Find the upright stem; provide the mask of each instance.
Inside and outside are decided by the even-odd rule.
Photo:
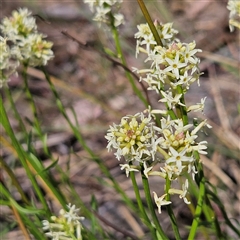
[[[160,37],[154,24],[146,7],[143,0],[137,0],[139,5],[146,20],[151,30],[151,32],[152,32],[156,42],[157,42],[157,45],[162,46],[162,43]]]
[[[112,21],[111,26],[114,39],[118,56],[120,57],[121,61],[124,66],[127,66],[127,63],[124,57],[124,55],[122,51],[121,45],[120,44],[118,31],[114,24],[113,15],[112,17]],[[144,97],[139,89],[138,89],[132,76],[128,71],[125,71],[126,76],[128,79],[135,93],[144,104],[146,108],[149,104],[148,102]]]
[[[166,205],[167,211],[171,221],[172,226],[175,236],[176,240],[181,240],[181,238],[178,228],[176,218],[172,209],[172,206],[170,205]],[[171,182],[168,177],[167,175],[166,180],[166,194],[167,192],[166,200],[169,201],[170,201],[170,194],[168,193],[168,189],[169,190],[171,186]]]
[[[92,160],[96,162],[98,165],[100,169],[105,175],[105,176],[111,180],[114,187],[117,192],[120,193],[125,202],[129,205],[134,212],[136,212],[137,211],[135,206],[133,203],[119,185],[118,183],[111,174],[110,172],[99,157],[92,151],[86,143],[78,127],[77,127],[72,123],[67,114],[59,96],[48,74],[43,67],[42,70],[53,94],[56,100],[56,103],[59,110],[62,115],[69,125],[72,130],[74,134],[74,135],[86,152],[91,156]]]
[[[32,109],[33,114],[33,118],[34,126],[37,132],[37,133],[41,140],[43,144],[43,149],[45,153],[46,154],[51,157],[51,154],[47,146],[46,145],[45,138],[40,125],[38,117],[37,109],[31,92],[30,91],[28,84],[27,73],[27,64],[25,67],[24,65],[23,76],[25,87],[26,94],[29,100],[30,100],[30,104]]]
[[[26,138],[27,138],[27,131],[25,126],[22,120],[20,115],[17,110],[16,105],[14,102],[11,91],[10,90],[8,86],[4,89],[5,91],[7,96],[9,101],[10,101],[11,107],[14,113],[15,118],[18,120],[19,124],[20,127]]]
[[[12,183],[16,188],[17,189],[19,194],[20,194],[23,201],[24,202],[27,204],[29,204],[29,201],[24,192],[13,171],[12,170],[5,162],[2,158],[1,156],[0,158],[0,165],[1,169],[5,170],[10,178],[12,182]]]
[[[141,217],[143,218],[143,222],[144,222],[146,226],[148,226],[152,234],[153,239],[155,239],[157,240],[157,238],[155,230],[152,225],[149,218],[148,217],[144,208],[142,200],[140,195],[138,186],[136,181],[134,172],[130,172],[130,175],[132,182],[135,194],[139,209],[141,213]]]
[[[191,240],[195,238],[196,232],[199,224],[200,218],[200,216],[203,210],[204,201],[205,193],[205,179],[203,175],[203,171],[200,171],[198,175],[199,175],[199,193],[197,205],[195,212],[194,220],[193,220],[192,224],[188,238],[188,240]]]
[[[144,190],[147,203],[150,213],[152,217],[152,219],[157,231],[159,234],[162,240],[168,240],[168,238],[165,234],[162,228],[156,215],[155,208],[154,210],[153,202],[151,197],[149,185],[148,180],[144,174],[142,173],[141,172],[142,177],[142,181]]]
[[[176,107],[178,111],[179,109],[180,113],[179,119],[180,118],[182,118],[184,126],[185,125],[187,125],[189,121],[188,122],[188,117],[187,113],[186,106],[177,105]],[[177,86],[177,88],[178,94],[182,94],[181,98],[180,99],[181,103],[185,105],[185,102],[183,90],[181,86]]]
[[[47,214],[48,213],[50,216],[50,211],[45,198],[44,197],[37,182],[30,169],[27,162],[28,155],[23,149],[16,138],[16,137],[11,126],[6,112],[2,101],[2,98],[0,98],[0,103],[1,115],[0,122],[3,126],[8,136],[11,138],[12,144],[16,151],[19,159],[27,174],[27,175],[31,182],[35,191],[41,202]]]

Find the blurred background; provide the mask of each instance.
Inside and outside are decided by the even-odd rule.
[[[87,5],[80,1],[60,1],[3,1],[0,15],[1,19],[20,7],[28,7],[36,17],[39,31],[47,35],[47,39],[53,42],[54,59],[49,62],[47,69],[51,76],[71,119],[75,121],[71,110],[73,107],[81,131],[89,147],[104,160],[105,164],[129,196],[134,199],[134,193],[131,186],[131,182],[119,168],[119,163],[112,154],[107,152],[105,134],[111,123],[119,123],[120,118],[128,114],[134,114],[145,109],[143,103],[135,96],[130,84],[125,76],[123,69],[102,56],[96,51],[88,51],[79,47],[78,43],[62,33],[66,32],[82,43],[89,44],[98,50],[104,45],[114,52],[114,43],[110,32],[103,24],[100,28],[97,23],[92,21],[92,14]],[[240,220],[240,215],[239,137],[240,132],[239,117],[240,106],[239,101],[239,29],[230,34],[228,25],[229,13],[226,0],[184,1],[164,0],[162,1],[146,1],[146,5],[152,18],[164,23],[173,22],[173,27],[179,31],[178,37],[183,42],[191,42],[195,40],[198,48],[204,51],[198,55],[201,59],[200,70],[204,73],[201,78],[201,88],[194,83],[186,97],[189,104],[199,102],[201,98],[207,96],[204,115],[192,113],[191,117],[208,118],[208,123],[214,127],[201,135],[209,142],[209,155],[202,157],[205,168],[206,175],[210,183],[217,187],[220,198],[232,218]],[[116,224],[121,224],[131,231],[135,232],[144,231],[143,227],[131,216],[118,195],[110,188],[103,186],[99,180],[102,176],[101,172],[98,167],[89,157],[75,138],[57,109],[51,91],[40,70],[29,67],[29,85],[38,109],[42,128],[48,135],[48,145],[54,155],[59,158],[59,165],[64,169],[69,172],[70,180],[85,203],[89,204],[92,193],[97,198],[99,206],[99,213]],[[120,11],[125,17],[125,24],[119,28],[122,46],[129,68],[135,67],[144,68],[144,56],[135,59],[135,52],[136,42],[133,35],[137,32],[137,25],[145,21],[136,1],[124,0]],[[9,85],[15,100],[17,108],[25,120],[32,118],[32,114],[27,100],[23,94],[23,82],[20,74],[11,78]],[[16,174],[26,192],[31,196],[32,194],[24,172],[7,149],[2,148],[1,153],[4,159],[12,164]],[[182,225],[191,223],[191,214],[188,208],[179,200],[174,206],[177,217]],[[44,155],[41,142],[33,138],[34,144],[42,161],[48,166],[51,161]],[[17,227],[13,229],[2,239],[24,239]],[[8,208],[1,207],[1,220],[6,224],[11,222],[11,216]],[[11,123],[19,138],[21,138],[18,124],[9,108],[8,114]],[[152,91],[148,94],[155,109],[163,107],[158,102],[158,95]],[[153,177],[151,181],[152,189],[162,191],[161,180]],[[164,229],[171,228],[170,223],[164,219],[167,214],[163,211],[159,218],[163,220]],[[62,181],[62,189],[68,198],[74,200],[69,194]],[[60,182],[61,178],[56,171],[55,176]],[[121,235],[116,234],[116,239],[123,239]],[[58,206],[52,206],[57,212]],[[218,219],[222,219],[220,211]],[[30,131],[32,125],[27,125]],[[187,230],[183,227],[183,234]],[[201,240],[201,235],[197,239]]]

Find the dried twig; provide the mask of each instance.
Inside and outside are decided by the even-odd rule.
[[[85,44],[80,41],[71,35],[66,31],[61,31],[62,34],[74,41],[78,43],[79,47],[80,47],[85,50],[94,51],[98,53],[103,57],[110,61],[115,65],[117,65],[121,67],[126,71],[130,73],[137,81],[140,85],[146,96],[147,100],[150,106],[150,101],[147,90],[143,84],[143,83],[138,81],[139,79],[139,78],[133,71],[123,64],[112,58],[107,54],[103,51],[96,47],[95,46],[95,45],[89,42],[85,43]]]

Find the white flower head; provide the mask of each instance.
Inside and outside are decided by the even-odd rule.
[[[191,202],[188,201],[186,197],[186,196],[188,192],[188,188],[189,184],[188,183],[188,179],[186,179],[184,184],[182,186],[182,195],[181,193],[179,197],[183,199],[186,204],[190,204]]]
[[[179,52],[177,52],[175,58],[173,59],[166,57],[165,59],[168,64],[168,65],[164,70],[165,73],[171,72],[177,80],[178,78],[179,80],[180,75],[179,70],[187,66],[187,63],[185,62],[180,62],[179,59],[180,55]]]
[[[154,23],[158,32],[160,38],[163,45],[164,46],[166,46],[172,43],[172,42],[177,39],[175,37],[178,32],[177,30],[176,30],[172,27],[173,23],[168,23],[164,24],[160,23],[157,21],[154,22]]]
[[[151,113],[146,118],[143,113],[139,113],[133,116],[127,116],[122,119],[120,125],[113,124],[108,131],[107,135],[105,137],[108,141],[107,150],[115,149],[118,151],[115,153],[118,159],[120,159],[122,155],[126,161],[134,161],[134,160],[142,162],[146,160],[150,159],[154,160],[156,151],[156,146],[155,142],[156,138],[155,133],[153,128],[153,124],[151,121]]]
[[[139,45],[145,45],[145,51],[141,51],[151,55],[151,50],[155,50],[154,49],[157,45],[157,44],[148,24],[146,22],[145,24],[141,24],[137,26],[139,32],[135,33],[135,37],[137,40],[136,57],[139,51]],[[175,40],[175,36],[178,32],[174,29],[172,27],[172,23],[168,23],[164,24],[160,23],[156,20],[154,23],[160,38],[163,45],[164,46],[166,46]]]
[[[182,94],[176,94],[173,98],[172,93],[172,92],[167,93],[163,91],[161,91],[161,93],[163,97],[163,98],[158,101],[162,102],[166,102],[170,110],[171,109],[175,107],[175,105],[179,104],[177,105],[185,106],[185,105],[181,103],[180,99],[182,96]]]
[[[188,185],[188,179],[186,179],[184,184],[182,186],[182,190],[176,189],[173,188],[169,189],[168,193],[171,194],[178,194],[179,196],[179,198],[183,199],[186,204],[190,204],[192,202],[188,201],[188,198],[187,200],[186,196],[188,192],[189,183]]]
[[[196,126],[194,130],[192,131],[191,132],[192,137],[194,135],[196,135],[196,133],[206,126],[209,128],[210,128],[212,127],[208,124],[207,123],[207,119],[204,120]]]
[[[112,22],[114,26],[117,27],[122,24],[124,24],[124,16],[118,12],[119,9],[122,2],[122,0],[84,0],[84,3],[89,4],[90,10],[95,14],[93,18],[93,20],[98,22],[100,27],[102,22],[106,24],[111,26]]]
[[[70,202],[67,206],[67,207],[69,210],[63,213],[63,215],[67,220],[68,223],[80,220],[83,220],[84,218],[79,216],[78,213],[81,210],[78,208],[76,208],[76,206],[71,204]]]
[[[17,43],[15,42],[22,39],[22,38],[26,38],[29,34],[32,34],[37,32],[37,26],[35,22],[35,18],[31,16],[32,13],[26,8],[19,8],[19,10],[17,11],[13,11],[11,17],[5,17],[2,21],[2,25],[1,23],[0,28],[3,34],[9,38],[13,43]]]
[[[63,240],[71,240],[74,235],[75,239],[82,240],[81,230],[82,226],[83,225],[79,222],[85,219],[77,214],[78,210],[80,209],[76,209],[75,205],[71,205],[70,202],[67,206],[68,210],[70,211],[66,211],[62,208],[59,212],[59,216],[58,217],[54,216],[51,217],[51,222],[44,220],[42,222],[43,226],[43,230],[48,232],[45,232],[45,235],[52,238],[54,240],[58,240],[56,239]]]
[[[21,8],[17,11],[13,11],[11,18],[5,17],[0,25],[0,29],[4,35],[11,44],[9,44],[9,58],[11,63],[13,60],[18,63],[18,62],[25,63],[31,66],[39,66],[46,65],[48,61],[53,57],[53,53],[51,49],[53,44],[51,42],[44,40],[46,36],[37,32],[37,26],[35,22],[35,18],[30,15],[32,14],[27,8]]]
[[[229,0],[228,3],[227,7],[230,12],[229,17],[229,27],[231,32],[235,31],[234,30],[234,27],[236,27],[240,29],[240,1],[238,0]]]
[[[167,194],[165,194],[160,197],[157,196],[156,192],[153,192],[154,196],[154,200],[158,208],[158,211],[160,215],[161,213],[161,206],[167,205],[171,204],[171,201],[169,201],[165,200],[165,198]]]
[[[7,42],[7,38],[4,38],[0,36],[0,78],[0,88],[7,83],[12,75],[17,74],[17,72],[16,70],[19,65],[19,61],[15,58],[15,55],[12,49],[8,46]]]
[[[172,181],[173,180],[174,180],[181,175],[181,171],[179,171],[178,167],[175,165],[169,165],[165,163],[165,166],[164,167],[160,167],[160,169],[162,172],[163,173],[167,175],[165,176],[169,178],[168,179]],[[182,167],[185,168],[185,167],[186,166]]]
[[[186,154],[187,149],[183,149],[181,152],[177,152],[174,148],[170,147],[171,156],[170,158],[166,160],[166,164],[170,165],[174,165],[178,168],[179,172],[182,172],[184,166],[194,161],[194,158],[192,157],[188,157]]]
[[[41,66],[46,65],[48,61],[54,57],[53,50],[52,52],[51,48],[53,44],[54,43],[44,40],[44,35],[36,33],[37,34],[32,34],[27,37],[20,42],[19,42],[18,46],[15,46],[14,49],[18,49],[21,55],[20,57],[19,57],[21,61],[28,63],[31,66]]]
[[[199,111],[203,112],[205,103],[207,97],[205,97],[201,99],[201,102],[191,106],[187,108],[188,113],[190,111],[198,112]]]
[[[121,168],[119,169],[124,170],[125,170],[126,176],[128,177],[130,172],[132,171],[136,172],[140,171],[139,170],[135,168],[131,165],[127,164],[120,164]]]
[[[144,171],[143,172],[146,177],[147,179],[149,174],[150,174],[153,167],[154,166],[147,167],[146,160],[143,164],[144,168]]]

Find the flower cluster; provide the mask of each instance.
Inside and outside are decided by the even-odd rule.
[[[122,14],[118,13],[118,11],[122,2],[122,0],[84,0],[84,4],[85,3],[89,4],[90,10],[95,13],[93,20],[101,23],[105,23],[109,25],[113,24],[116,28],[117,27],[122,24],[124,24],[124,17]]]
[[[151,49],[158,45],[157,44],[153,35],[147,23],[145,24],[141,24],[137,26],[138,30],[138,31],[135,35],[136,40],[137,38],[136,51],[136,55],[138,55],[140,51],[147,53],[149,53]],[[170,43],[175,39],[175,35],[179,32],[178,31],[172,28],[172,23],[168,23],[164,24],[160,23],[156,20],[154,24],[159,35],[163,46],[167,46]],[[143,45],[145,45],[145,48],[142,48]]]
[[[163,152],[165,157],[166,155],[166,160],[163,167],[161,167],[161,171],[165,173],[170,180],[174,180],[183,175],[185,172],[192,173],[193,179],[196,172],[194,165],[195,160],[194,153],[195,151],[201,154],[207,154],[206,150],[207,148],[207,141],[196,142],[197,136],[198,138],[197,132],[202,128],[207,125],[206,120],[202,122],[196,127],[191,131],[190,130],[194,126],[191,124],[184,125],[182,119],[173,120],[162,118],[161,121],[161,127],[153,127],[161,136],[157,139],[157,145],[162,154]]]
[[[144,28],[145,30],[140,31],[135,34],[137,38],[137,44],[136,53],[143,52],[147,54],[146,62],[150,61],[151,63],[150,68],[144,69],[133,69],[141,76],[140,80],[147,82],[149,90],[156,90],[157,92],[162,94],[163,101],[171,103],[179,104],[179,99],[181,98],[181,94],[176,93],[173,97],[173,92],[167,88],[176,89],[179,85],[188,91],[190,84],[199,80],[200,73],[198,67],[200,60],[194,55],[202,50],[198,49],[195,49],[196,45],[195,42],[187,43],[182,43],[177,39],[174,38],[177,31],[172,28],[172,24],[158,24],[156,29],[160,29],[161,25],[162,32],[160,33],[162,46],[158,46],[154,40],[149,41],[148,45],[146,40],[150,35],[152,40],[153,36],[147,24],[138,26],[139,30]],[[146,43],[146,49],[140,48],[139,45],[142,45]],[[170,103],[170,108],[173,106]]]
[[[229,0],[228,3],[227,7],[230,12],[229,17],[229,26],[231,33],[234,29],[234,27],[236,27],[240,29],[240,1],[238,0]]]
[[[82,240],[81,230],[82,226],[80,222],[80,221],[85,219],[82,217],[78,216],[78,213],[79,209],[76,209],[75,205],[68,204],[67,207],[70,210],[66,211],[62,209],[61,209],[58,217],[54,216],[50,217],[52,222],[45,220],[42,221],[43,226],[43,230],[48,232],[44,234],[54,240],[71,240],[73,239]]]
[[[10,17],[5,17],[2,21],[0,25],[0,29],[3,36],[1,36],[1,41],[0,45],[3,55],[1,58],[1,69],[0,79],[2,83],[7,81],[12,73],[16,72],[16,68],[21,62],[30,66],[37,66],[46,65],[48,61],[53,57],[53,53],[51,49],[53,44],[50,42],[43,39],[47,36],[37,32],[37,26],[35,20],[36,19],[31,16],[31,12],[25,8],[21,8],[17,11],[13,11],[12,16]]]
[[[156,148],[154,144],[157,136],[155,136],[153,128],[153,124],[151,121],[151,117],[150,113],[146,118],[142,112],[133,116],[129,116],[123,117],[120,124],[111,126],[107,134],[106,139],[109,141],[107,146],[108,150],[113,149],[117,149],[117,152],[115,154],[119,161],[122,155],[127,161],[137,161],[141,162],[145,161],[149,159],[154,159],[155,154],[156,152]]]
[[[141,171],[147,178],[154,175],[159,176],[171,182],[177,180],[181,182],[185,174],[191,174],[193,179],[198,170],[195,167],[198,154],[207,154],[207,141],[197,141],[199,130],[206,126],[210,128],[205,119],[197,125],[193,124],[188,124],[178,112],[203,111],[206,98],[201,99],[201,102],[191,106],[187,106],[183,100],[191,84],[197,81],[199,86],[199,78],[201,74],[198,67],[200,60],[196,57],[196,53],[202,51],[196,48],[195,42],[187,43],[182,43],[174,37],[178,32],[173,28],[171,23],[163,24],[156,22],[154,24],[161,40],[161,46],[157,44],[148,24],[144,24],[138,25],[138,32],[134,35],[137,40],[136,57],[141,52],[147,55],[145,62],[150,62],[150,67],[145,69],[134,69],[140,76],[140,81],[145,81],[148,85],[148,90],[155,90],[162,97],[159,101],[166,104],[166,110],[157,109],[149,110],[147,118],[142,112],[132,116],[123,117],[119,125],[113,124],[108,131],[106,138],[108,141],[107,150],[116,149],[115,155],[119,161],[122,156],[126,160],[126,164],[121,164],[121,170],[125,170],[127,177],[131,171]],[[188,180],[186,179],[182,185],[182,189],[177,189],[169,187],[162,196],[158,197],[154,191],[154,199],[160,214],[161,212],[161,206],[171,204],[169,200],[169,194],[178,194],[183,199],[186,204],[190,203],[186,197],[188,190]],[[156,125],[154,114],[159,114],[163,116],[159,119],[160,124]],[[160,165],[158,171],[154,170],[158,162]]]
[[[3,85],[3,84],[7,82],[12,74],[16,73],[16,69],[19,65],[19,63],[16,59],[9,57],[12,56],[14,54],[13,49],[10,48],[7,43],[7,39],[0,36],[0,76],[0,89]]]
[[[148,178],[149,176],[156,175],[166,179],[167,178],[172,181],[182,177],[186,173],[191,174],[193,179],[197,171],[195,168],[195,161],[196,163],[195,153],[206,154],[207,145],[207,141],[203,141],[197,142],[198,135],[197,134],[199,130],[206,126],[210,127],[206,122],[206,120],[202,121],[199,125],[194,128],[193,124],[184,125],[182,119],[171,120],[169,116],[166,118],[162,117],[161,122],[161,127],[156,126],[150,114],[146,118],[142,112],[135,115],[123,117],[119,125],[113,124],[108,131],[106,138],[109,141],[107,147],[109,151],[115,149],[115,154],[118,160],[120,160],[122,156],[126,162],[125,164],[120,164],[121,170],[125,170],[127,177],[131,171],[139,172],[143,166],[143,174]],[[188,181],[186,180],[181,190],[169,188],[168,193],[171,194],[179,194],[179,197],[183,199],[185,203],[190,204],[186,197],[188,186]],[[154,196],[160,212],[161,207],[160,203],[163,205],[170,204],[170,202],[165,200],[166,193],[158,199],[157,195],[154,192]],[[160,162],[161,165],[158,171],[153,171],[153,166]]]

